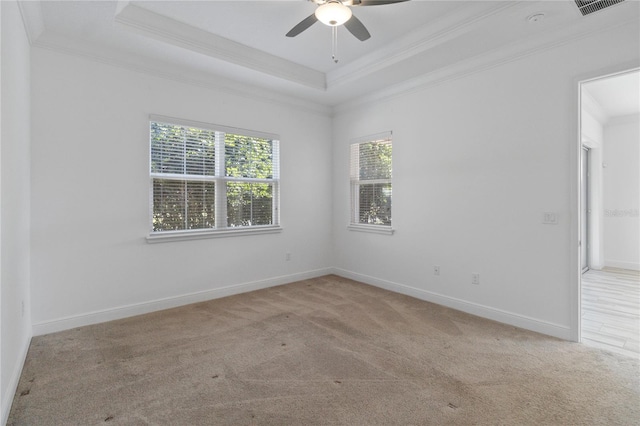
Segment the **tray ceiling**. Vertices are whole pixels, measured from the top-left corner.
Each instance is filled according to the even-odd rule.
[[[30,38],[35,46],[54,49],[159,72],[224,86],[268,91],[330,107],[372,94],[424,83],[425,79],[438,78],[448,73],[459,72],[556,45],[616,25],[638,21],[639,2],[628,1],[583,18],[573,1],[444,1],[414,0],[398,4],[370,7],[353,7],[353,13],[369,28],[372,38],[362,43],[343,28],[338,29],[338,64],[331,59],[331,29],[319,23],[294,38],[285,37],[286,32],[315,10],[315,3],[303,0],[269,1],[235,1],[30,1],[21,3]],[[544,13],[544,20],[528,20],[531,15]]]

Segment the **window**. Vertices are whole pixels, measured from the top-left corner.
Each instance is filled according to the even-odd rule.
[[[225,127],[154,116],[150,121],[151,230],[149,240],[172,238],[188,238],[239,233],[272,232],[279,229],[279,142],[275,136]]]
[[[359,142],[351,144],[350,166],[351,196],[351,224],[350,228],[358,230],[370,230],[386,232],[391,232],[392,170],[392,146],[391,131],[386,133],[363,138]]]

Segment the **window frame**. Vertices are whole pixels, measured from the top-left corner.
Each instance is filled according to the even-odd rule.
[[[351,140],[349,146],[349,184],[350,188],[349,192],[350,202],[350,220],[347,228],[352,231],[367,232],[371,233],[392,235],[395,231],[393,227],[393,215],[391,215],[391,219],[389,224],[369,224],[360,222],[359,206],[360,200],[360,186],[374,184],[390,184],[393,192],[393,135],[392,131],[387,131],[376,134],[362,137]],[[386,142],[390,143],[392,148],[391,163],[391,175],[389,179],[376,179],[364,180],[354,175],[353,164],[354,166],[353,149],[355,145],[361,146],[365,143]]]
[[[148,168],[149,178],[149,215],[148,219],[149,231],[146,238],[149,243],[247,235],[277,233],[282,231],[280,224],[280,137],[275,134],[232,127],[159,115],[149,115],[147,126],[149,158]],[[152,172],[151,126],[153,122],[177,126],[193,128],[216,132],[215,143],[215,176],[160,173]],[[189,229],[158,231],[153,231],[154,195],[154,179],[179,179],[185,182],[206,181],[215,183],[215,201],[214,205],[215,227],[209,228]],[[219,135],[232,134],[241,136],[267,139],[273,142],[272,149],[273,178],[226,177],[225,162],[225,138]],[[231,227],[227,226],[227,186],[228,182],[257,183],[269,183],[272,187],[272,224]]]

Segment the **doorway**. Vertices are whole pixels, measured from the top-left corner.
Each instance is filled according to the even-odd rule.
[[[580,82],[580,110],[579,197],[579,266],[581,271],[579,281],[579,340],[586,344],[636,358],[640,358],[640,219],[638,213],[640,186],[640,69],[635,69],[590,79]]]

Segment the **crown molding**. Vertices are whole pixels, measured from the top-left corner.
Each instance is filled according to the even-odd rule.
[[[126,28],[140,34],[154,39],[225,61],[322,91],[326,91],[326,78],[325,74],[307,67],[194,27],[129,3],[118,3],[118,11],[114,19],[117,23]]]
[[[44,19],[43,17],[41,3],[40,1],[35,0],[33,1],[18,1],[16,2],[19,8],[26,34],[30,44],[33,45],[36,40],[41,36],[45,29]]]
[[[334,114],[344,113],[364,104],[387,100],[424,90],[430,87],[477,73],[566,45],[588,37],[614,30],[621,27],[638,22],[638,18],[632,14],[628,14],[622,19],[617,20],[615,24],[600,26],[596,28],[586,29],[573,27],[563,28],[548,32],[541,36],[522,41],[516,41],[433,71],[374,92],[368,95],[343,103],[334,106]]]
[[[525,2],[518,3],[506,2],[500,2],[488,10],[482,2],[476,2],[471,5],[456,9],[450,12],[430,25],[411,32],[380,49],[356,60],[327,74],[327,87],[329,88],[354,81],[365,76],[390,67],[398,63],[425,52],[441,44],[452,40],[481,26],[486,19],[506,11],[524,7]]]
[[[235,81],[221,76],[212,77],[212,72],[198,71],[185,66],[132,54],[116,49],[110,48],[52,32],[47,30],[36,41],[33,45],[34,47],[74,56],[108,65],[165,79],[214,90],[233,95],[248,98],[253,101],[258,100],[277,105],[305,111],[314,114],[324,116],[332,116],[332,107],[275,92],[270,90]]]

